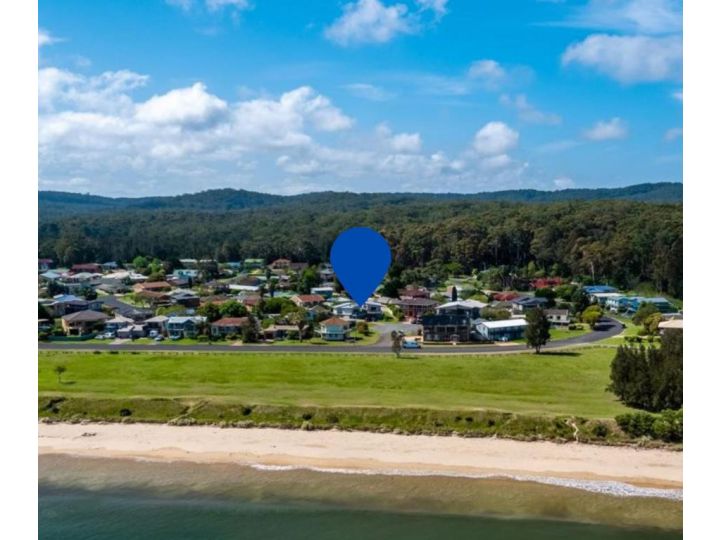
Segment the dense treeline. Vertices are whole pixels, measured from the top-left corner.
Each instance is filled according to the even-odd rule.
[[[273,206],[292,206],[327,205],[330,200],[335,209],[351,210],[366,209],[372,206],[405,204],[415,202],[466,201],[525,202],[545,203],[578,200],[629,200],[645,202],[677,203],[682,201],[682,184],[665,182],[640,184],[618,188],[568,189],[555,191],[523,190],[513,190],[465,194],[443,193],[375,193],[323,192],[284,196],[232,189],[214,189],[192,194],[159,197],[113,198],[86,194],[46,191],[39,192],[39,212],[41,221],[69,215],[104,212],[122,209],[185,210],[197,210],[217,212],[232,210]]]
[[[662,337],[660,348],[624,346],[619,347],[611,365],[611,382],[608,389],[618,396],[621,401],[627,405],[655,412],[667,409],[680,409],[683,404],[683,355],[683,334],[681,330],[668,330]]]
[[[168,210],[126,209],[41,222],[39,229],[39,255],[67,264],[85,261],[130,260],[140,254],[171,260],[183,257],[210,257],[225,261],[254,257],[274,258],[285,257],[313,263],[327,260],[331,244],[339,232],[351,226],[371,226],[382,232],[391,244],[395,268],[434,268],[452,263],[457,271],[467,272],[500,266],[512,270],[532,266],[554,275],[572,276],[611,282],[623,287],[632,287],[641,282],[651,282],[656,289],[677,297],[682,297],[682,204],[654,204],[626,201],[565,202],[541,204],[465,201],[424,201],[372,204],[352,209],[330,197],[311,204],[215,212],[188,210]]]

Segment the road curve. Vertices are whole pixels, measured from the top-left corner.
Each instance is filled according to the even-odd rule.
[[[38,342],[38,350],[76,350],[169,352],[219,352],[310,353],[377,353],[390,352],[389,344],[382,338],[378,343],[370,345],[331,346],[327,345],[284,345],[280,346],[259,344],[237,346],[217,344],[177,345],[161,343],[153,344],[129,344],[115,345],[93,341],[81,343]],[[406,350],[405,353],[420,354],[491,354],[527,351],[527,347],[523,344],[512,345],[492,344],[479,344],[475,345],[428,345],[421,349]],[[556,349],[570,346],[590,344],[620,334],[623,329],[622,324],[613,319],[603,318],[592,332],[563,340],[549,342],[542,350]]]

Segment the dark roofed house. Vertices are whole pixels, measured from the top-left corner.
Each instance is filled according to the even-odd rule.
[[[430,291],[423,287],[417,287],[411,286],[405,288],[398,291],[398,295],[400,299],[426,298],[424,299],[430,298]]]
[[[428,298],[400,298],[402,299],[392,301],[391,304],[397,306],[402,312],[404,317],[413,320],[418,318],[438,305],[438,302]]]
[[[85,300],[76,296],[71,294],[66,295],[58,295],[53,298],[53,302],[49,306],[50,310],[54,316],[62,316],[81,311],[89,310],[98,311],[102,310],[102,300]]]
[[[514,314],[521,314],[536,308],[544,309],[549,301],[543,297],[532,297],[524,296],[514,299],[512,302],[512,310]]]
[[[115,314],[130,318],[135,322],[142,321],[154,315],[151,309],[139,308],[130,304],[123,302],[114,296],[103,296],[100,300],[104,306],[110,310]]]
[[[423,340],[430,342],[465,342],[470,341],[470,336],[472,328],[472,321],[468,315],[457,313],[441,314],[426,315],[422,317],[423,335]]]
[[[102,329],[105,323],[111,317],[101,312],[90,310],[85,310],[65,315],[61,318],[63,330],[67,336],[74,335],[81,336]]]
[[[237,335],[241,333],[243,328],[249,325],[250,321],[249,317],[226,317],[211,323],[211,334],[215,337],[223,337],[234,334]]]
[[[76,264],[71,267],[70,272],[72,274],[83,273],[87,273],[98,274],[102,273],[102,268],[100,264],[94,263],[83,263],[79,264]]]
[[[614,287],[606,285],[588,285],[583,287],[583,290],[589,295],[597,293],[613,293],[618,292],[618,289]]]

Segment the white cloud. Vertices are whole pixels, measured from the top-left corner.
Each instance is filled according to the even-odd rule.
[[[562,55],[562,65],[578,64],[593,69],[625,84],[671,80],[677,80],[681,77],[682,65],[682,36],[655,37],[641,36],[620,36],[601,34],[588,36],[584,41],[570,45]]]
[[[48,45],[61,41],[61,40],[53,36],[46,30],[40,28],[38,31],[38,47],[42,47]]]
[[[239,12],[252,9],[253,5],[249,0],[205,0],[204,4],[207,10],[212,13],[219,12],[227,8],[231,8],[236,15]],[[195,4],[194,0],[164,0],[169,5],[178,8],[185,12],[190,12]]]
[[[507,167],[512,164],[512,159],[506,154],[501,154],[485,158],[480,161],[481,167],[485,169],[499,169]]]
[[[360,98],[378,102],[392,100],[395,96],[395,94],[381,87],[366,83],[354,83],[343,86],[345,89],[353,95]]]
[[[206,5],[209,11],[218,11],[224,9],[222,8],[230,7],[240,11],[250,9],[252,6],[249,0],[206,0]]]
[[[468,78],[479,80],[485,85],[490,88],[496,88],[505,82],[508,76],[506,71],[496,60],[484,59],[473,62],[468,71]]]
[[[38,76],[38,98],[40,110],[53,110],[58,107],[70,107],[81,110],[108,111],[115,111],[132,107],[132,101],[127,94],[131,91],[146,84],[149,78],[131,71],[123,70],[113,72],[109,71],[96,76],[88,77],[53,67],[39,69]]]
[[[571,189],[575,187],[575,182],[570,178],[565,176],[561,176],[554,179],[553,181],[553,185],[556,190]]]
[[[394,132],[383,124],[370,136],[351,130],[355,122],[326,97],[308,86],[300,86],[277,96],[246,97],[230,102],[212,93],[202,82],[139,100],[134,95],[149,77],[125,70],[89,76],[55,68],[40,70],[39,156],[41,189],[90,190],[97,193],[128,196],[196,191],[217,187],[231,187],[274,192],[297,192],[322,189],[384,191],[409,190],[442,191],[452,184],[453,190],[471,192],[489,188],[523,186],[529,165],[515,162],[508,152],[517,144],[518,134],[500,122],[490,123],[478,131],[473,149],[453,157],[437,151],[424,151],[420,132]]]
[[[664,136],[664,140],[670,142],[682,137],[683,135],[683,129],[679,127],[675,127],[667,130]]]
[[[516,146],[519,140],[519,134],[502,122],[494,121],[486,124],[475,133],[473,144],[474,150],[481,156],[496,156],[507,152]]]
[[[595,141],[615,140],[627,138],[628,133],[628,129],[626,124],[621,118],[615,117],[607,121],[599,121],[591,128],[584,132],[584,137],[590,140]]]
[[[447,4],[448,0],[415,0],[419,6],[421,11],[430,10],[435,16],[437,20],[443,17],[447,14]]]
[[[176,89],[160,96],[156,95],[145,102],[138,105],[136,111],[136,117],[139,121],[155,124],[172,124],[194,126],[206,125],[219,119],[227,113],[228,107],[227,103],[215,96],[208,93],[204,84],[198,82],[187,88]]]
[[[325,30],[325,36],[332,41],[343,46],[368,43],[384,43],[389,41],[399,34],[408,34],[415,31],[414,26],[408,17],[408,9],[406,5],[400,4],[385,6],[380,0],[359,0],[354,3],[348,3],[343,8],[343,14]]]
[[[377,126],[376,133],[382,144],[399,153],[415,153],[420,152],[422,145],[422,139],[419,133],[403,133],[393,134],[388,125],[383,123]]]
[[[592,0],[585,5],[579,8],[569,17],[565,24],[571,26],[594,29],[604,29],[644,34],[661,34],[678,33],[682,31],[682,0]]]
[[[303,116],[308,118],[318,130],[325,131],[337,131],[350,128],[353,124],[353,120],[344,114],[337,108],[332,105],[329,99],[324,96],[318,94],[310,87],[304,86],[282,95],[280,102],[281,106],[290,110],[295,110]]]
[[[513,97],[504,93],[500,98],[500,103],[516,110],[520,119],[528,123],[552,125],[557,125],[562,122],[562,118],[558,115],[554,113],[547,113],[540,110],[531,105],[524,94],[519,94]]]

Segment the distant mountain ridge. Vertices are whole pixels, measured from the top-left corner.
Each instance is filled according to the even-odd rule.
[[[445,193],[376,193],[320,192],[289,196],[275,195],[231,188],[208,190],[191,194],[131,198],[127,197],[117,198],[86,194],[52,191],[39,191],[38,195],[40,220],[57,218],[73,214],[91,214],[124,210],[183,210],[221,212],[276,206],[287,206],[333,202],[338,208],[356,209],[378,204],[401,204],[405,202],[432,201],[486,201],[528,203],[544,203],[579,200],[628,200],[655,203],[681,203],[683,190],[682,183],[663,182],[659,183],[647,183],[618,188],[570,189],[555,191],[544,191],[528,189],[467,194]]]

